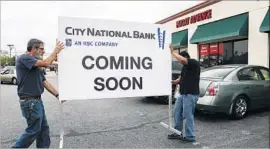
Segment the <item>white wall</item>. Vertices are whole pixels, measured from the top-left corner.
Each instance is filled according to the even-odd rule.
[[[249,54],[248,52],[249,61],[248,63],[250,64],[261,65],[268,67],[269,59],[269,55],[268,34],[259,32],[259,29],[263,19],[264,19],[266,12],[267,14],[268,8],[262,8],[264,9],[260,9],[249,12],[249,39],[248,46]]]

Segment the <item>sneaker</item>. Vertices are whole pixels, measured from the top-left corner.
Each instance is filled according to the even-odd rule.
[[[168,139],[180,139],[184,137],[181,135],[179,135],[175,133],[168,135]]]
[[[187,142],[191,142],[192,143],[196,141],[194,139],[190,139],[186,137],[183,137],[179,139],[182,141]]]

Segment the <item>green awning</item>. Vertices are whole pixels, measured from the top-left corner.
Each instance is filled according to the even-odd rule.
[[[175,47],[186,47],[188,43],[188,30],[185,30],[181,31],[172,33],[172,46]]]
[[[270,11],[269,13],[270,9],[268,9],[268,10],[260,27],[260,32],[270,32]]]
[[[198,27],[189,42],[193,44],[198,43],[207,43],[221,41],[225,41],[237,39],[247,38],[248,36],[248,13],[244,13],[246,14],[243,14],[231,17],[213,22],[206,24],[202,25]]]

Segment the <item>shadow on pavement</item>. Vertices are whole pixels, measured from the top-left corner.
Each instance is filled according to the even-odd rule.
[[[210,121],[214,122],[212,121],[218,122],[231,121],[235,121],[235,119],[232,119],[232,117],[226,114],[220,113],[208,113],[200,111],[196,111],[195,113],[195,117],[197,120],[204,121]],[[242,119],[247,119],[251,118],[255,116],[256,117],[262,117],[269,116],[270,109],[268,108],[264,108],[260,109],[251,111],[249,111],[245,118]]]
[[[269,117],[270,108],[269,107],[267,108],[263,108],[255,110],[248,112],[247,118],[248,117],[253,116],[257,116],[261,117],[268,116]]]
[[[142,98],[138,101],[143,104],[147,104],[162,105],[167,105],[161,102],[161,101],[156,98],[152,97],[145,97],[143,98]]]
[[[195,114],[195,119],[202,121],[217,121],[222,122],[230,120],[230,116],[227,115],[222,113],[208,113],[200,111],[196,111]]]

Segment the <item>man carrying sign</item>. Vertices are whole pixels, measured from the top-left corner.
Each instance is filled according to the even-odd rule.
[[[194,126],[194,118],[195,106],[198,100],[199,95],[199,91],[200,69],[200,65],[198,61],[194,59],[191,59],[189,55],[186,51],[181,52],[180,55],[174,51],[173,47],[170,44],[170,51],[172,55],[173,56],[180,62],[184,65],[182,69],[181,76],[181,81],[180,78],[178,80],[174,80],[173,83],[180,83],[180,91],[181,95],[177,100],[175,104],[174,113],[175,125],[175,129],[176,129],[182,132],[183,126],[183,122],[184,118],[186,120],[185,127],[185,137],[179,135],[175,133],[172,134],[167,137],[170,139],[181,139],[182,141],[193,142],[195,141]]]
[[[36,148],[49,148],[50,145],[49,128],[47,121],[44,107],[43,103],[41,99],[41,95],[44,91],[44,87],[52,94],[57,98],[59,98],[57,90],[46,80],[44,74],[40,68],[49,66],[56,59],[57,55],[64,47],[63,43],[58,42],[53,52],[49,57],[44,60],[40,60],[39,56],[40,57],[44,48],[44,43],[37,39],[32,39],[28,42],[27,49],[27,53],[22,55],[17,59],[16,64],[16,68],[18,79],[18,95],[20,99],[20,105],[23,116],[27,121],[27,127],[24,132],[16,142],[13,148],[28,148],[36,139]]]

